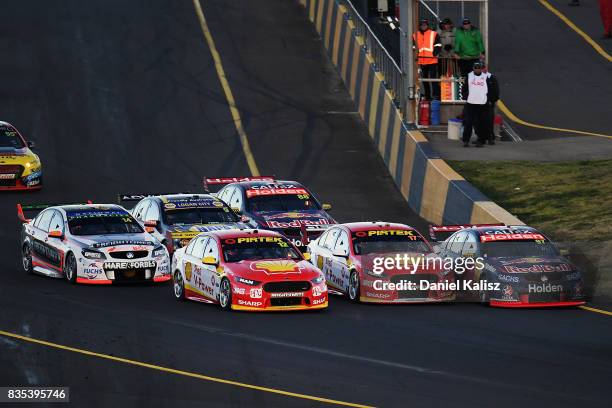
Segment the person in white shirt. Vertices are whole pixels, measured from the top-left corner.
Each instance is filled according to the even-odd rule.
[[[492,132],[491,126],[492,122],[491,117],[495,104],[499,98],[499,88],[496,77],[491,74],[483,72],[485,64],[481,62],[476,62],[473,66],[473,71],[468,74],[465,95],[466,103],[464,111],[464,122],[463,139],[464,147],[469,147],[469,143],[473,128],[476,132],[477,138],[476,147],[483,147]],[[494,144],[491,140],[489,144]]]

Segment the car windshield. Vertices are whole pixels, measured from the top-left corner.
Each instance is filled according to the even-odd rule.
[[[214,207],[212,208],[192,208],[180,209],[166,210],[165,214],[167,224],[171,225],[180,224],[216,224],[235,223],[239,221],[238,216],[226,207]]]
[[[225,261],[229,263],[238,262],[245,260],[276,259],[290,259],[298,261],[303,259],[301,255],[285,238],[277,237],[266,237],[246,238],[234,238],[222,240],[222,250]]]
[[[12,126],[4,125],[0,125],[0,148],[11,148],[20,149],[25,147],[23,141],[16,131]]]
[[[419,237],[414,235],[407,235],[405,236],[367,236],[363,237],[353,236],[353,241],[354,251],[356,255],[366,255],[374,253],[416,253],[423,254],[431,252],[430,246]]]
[[[273,195],[252,197],[248,199],[248,204],[250,211],[256,212],[275,211],[284,211],[286,212],[297,211],[320,210],[320,206],[313,200],[311,196],[307,194],[301,195],[280,194],[278,195]]]
[[[71,212],[67,214],[69,230],[71,234],[76,236],[95,235],[126,234],[133,233],[142,233],[143,229],[129,213],[122,211],[82,211],[80,212]]]
[[[530,257],[553,256],[558,256],[559,253],[555,246],[549,241],[537,240],[507,240],[509,241],[488,242],[482,243],[482,253],[488,257]]]

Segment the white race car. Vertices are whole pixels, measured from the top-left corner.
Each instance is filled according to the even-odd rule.
[[[60,278],[65,277],[70,283],[99,284],[110,284],[114,282],[163,282],[171,279],[169,255],[166,248],[156,239],[145,231],[141,225],[122,206],[114,205],[82,204],[51,206],[42,205],[32,206],[23,206],[18,204],[18,215],[23,224],[21,235],[22,260],[24,270],[28,273],[34,272],[48,276]],[[26,219],[24,212],[42,210],[34,219]]]

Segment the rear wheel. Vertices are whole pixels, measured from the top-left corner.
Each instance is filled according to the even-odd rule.
[[[66,257],[64,265],[64,273],[67,281],[72,284],[76,283],[77,273],[77,267],[76,260],[73,254],[69,253]]]
[[[350,275],[349,280],[349,284],[347,293],[349,300],[355,302],[359,302],[360,294],[360,280],[359,275],[357,271],[353,270]]]
[[[28,274],[30,274],[33,272],[32,255],[30,246],[28,244],[24,244],[22,250],[22,263],[24,271]]]
[[[184,300],[185,298],[185,288],[184,281],[182,277],[182,274],[177,270],[174,274],[173,279],[173,283],[174,295],[177,300]]]
[[[222,309],[227,311],[231,310],[232,299],[231,290],[231,285],[228,279],[224,278],[221,282],[220,287],[219,302]]]

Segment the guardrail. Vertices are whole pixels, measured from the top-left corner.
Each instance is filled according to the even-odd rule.
[[[405,93],[404,81],[405,77],[401,69],[386,49],[367,23],[355,8],[350,0],[338,0],[338,2],[346,7],[348,11],[347,16],[353,23],[355,27],[355,34],[363,38],[365,51],[372,57],[375,63],[375,69],[383,74],[385,87],[393,94],[394,103],[405,117],[407,107],[406,106],[407,96]]]

